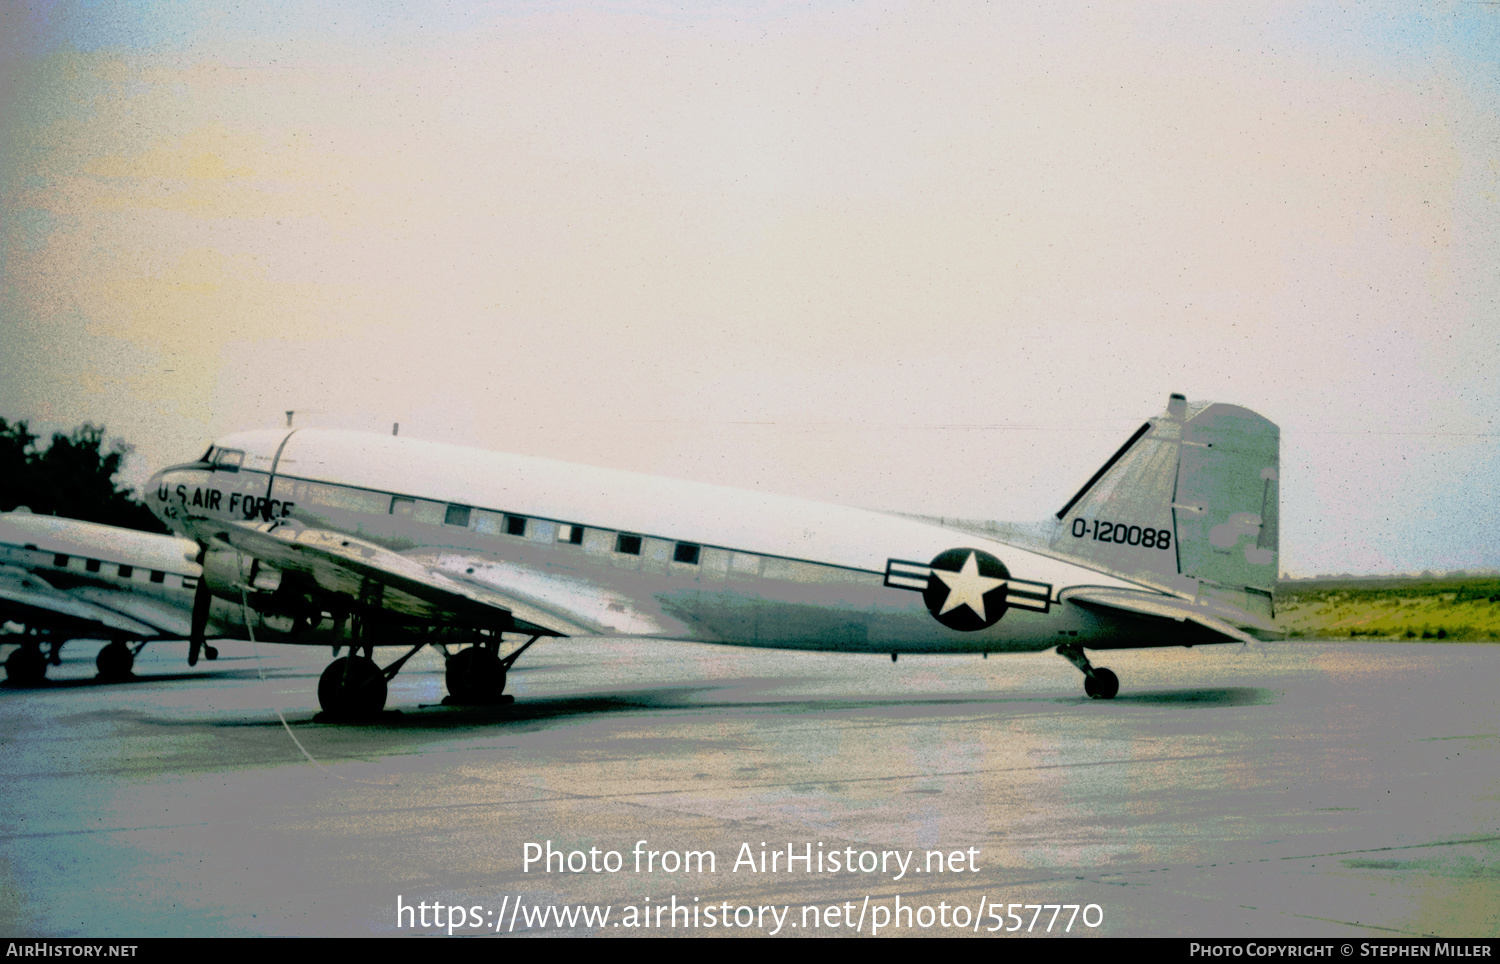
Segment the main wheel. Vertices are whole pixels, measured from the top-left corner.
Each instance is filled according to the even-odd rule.
[[[324,671],[319,679],[318,692],[320,707],[331,716],[354,718],[374,716],[384,708],[387,692],[386,678],[372,659],[359,656],[351,656],[334,660]]]
[[[22,646],[10,654],[6,660],[7,679],[14,684],[27,686],[41,683],[45,679],[46,661],[38,646]]]
[[[453,701],[458,703],[485,704],[497,702],[502,695],[506,681],[506,669],[495,652],[478,646],[469,646],[447,660],[445,678],[448,691]]]
[[[1085,676],[1085,692],[1091,697],[1097,699],[1112,699],[1118,693],[1119,683],[1117,676],[1107,668],[1095,667],[1093,671],[1093,677]]]
[[[114,680],[130,678],[132,669],[134,656],[127,644],[115,640],[101,649],[96,658],[96,667],[101,678]]]

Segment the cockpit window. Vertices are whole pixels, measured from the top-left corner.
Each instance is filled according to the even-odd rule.
[[[241,450],[219,450],[213,463],[215,471],[238,472],[241,466],[245,453]]]
[[[216,446],[210,445],[209,447],[203,455],[198,461],[202,463],[212,464],[216,453]]]

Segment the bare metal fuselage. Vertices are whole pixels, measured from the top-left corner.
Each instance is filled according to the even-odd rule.
[[[899,516],[516,456],[474,452],[483,464],[454,464],[456,449],[401,440],[400,449],[360,436],[358,452],[346,436],[308,433],[242,433],[218,444],[245,453],[232,470],[203,463],[172,467],[152,479],[151,506],[183,534],[209,545],[226,523],[269,518],[342,533],[388,548],[459,583],[523,591],[545,609],[549,602],[595,635],[655,637],[789,649],[885,653],[1038,651],[1067,642],[1098,648],[1169,643],[1158,625],[1133,627],[1061,602],[1064,590],[1079,586],[1130,588],[1129,582],[1023,548]],[[1002,617],[978,631],[955,631],[936,620],[920,592],[888,584],[891,560],[925,562],[957,546],[998,557],[1016,579],[1047,587],[1045,605],[1007,609]]]

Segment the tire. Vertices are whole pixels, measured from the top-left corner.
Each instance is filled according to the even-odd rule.
[[[118,641],[110,643],[100,650],[96,658],[96,667],[101,678],[112,680],[129,679],[132,675],[134,656],[127,644]]]
[[[373,660],[359,655],[336,659],[325,669],[320,678],[318,688],[319,703],[325,713],[334,717],[353,719],[373,717],[383,710],[387,694],[387,685],[383,674]]]
[[[1113,699],[1118,692],[1119,684],[1117,676],[1107,668],[1096,667],[1092,678],[1085,676],[1085,692],[1094,699]]]
[[[27,686],[39,685],[45,678],[46,660],[39,648],[34,646],[21,646],[8,656],[5,663],[8,681],[16,685]]]
[[[487,704],[499,702],[506,682],[506,671],[498,656],[490,650],[471,645],[447,660],[445,678],[448,691],[453,702],[469,704]]]

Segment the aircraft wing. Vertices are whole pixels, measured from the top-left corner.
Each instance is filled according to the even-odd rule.
[[[1063,595],[1063,601],[1097,612],[1169,619],[1179,623],[1189,621],[1227,639],[1246,643],[1258,641],[1256,637],[1233,625],[1220,615],[1180,598],[1159,594],[1101,587],[1088,587],[1067,591]],[[1276,627],[1248,614],[1239,614],[1239,621],[1273,633]]]
[[[155,625],[118,610],[110,597],[117,595],[107,590],[98,590],[85,599],[74,593],[59,590],[35,573],[13,566],[0,566],[0,617],[31,625],[64,623],[70,631],[84,635],[94,631],[105,637],[123,634],[135,637],[156,637],[173,634],[171,627]]]
[[[323,591],[349,598],[355,602],[413,618],[542,635],[592,634],[596,630],[562,605],[542,605],[501,585],[462,581],[422,561],[340,532],[305,527],[292,522],[233,524],[217,536],[232,547],[283,572],[295,572],[311,578]]]

